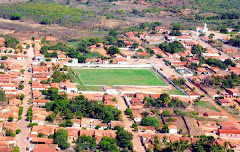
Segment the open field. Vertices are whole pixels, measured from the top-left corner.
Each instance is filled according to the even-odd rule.
[[[103,91],[103,88],[100,86],[87,86],[83,85],[81,81],[80,80],[77,75],[75,75],[73,70],[71,69],[68,70],[68,71],[71,78],[74,83],[78,83],[77,87],[78,87],[79,90],[84,91]]]
[[[182,92],[176,89],[174,90],[163,90],[162,93],[166,93],[172,95],[184,95]]]
[[[86,85],[130,85],[149,86],[167,86],[167,84],[160,77],[156,75],[149,69],[75,69],[82,82]]]

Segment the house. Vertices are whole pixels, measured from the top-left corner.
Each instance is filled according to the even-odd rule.
[[[155,133],[156,130],[155,127],[151,126],[138,126],[138,132],[146,132]]]
[[[134,122],[136,122],[137,123],[142,121],[142,115],[140,111],[142,110],[138,109],[131,109],[132,111],[133,116],[134,120]]]
[[[239,95],[239,90],[238,89],[226,88],[226,92],[230,94],[230,95],[234,97],[238,97],[240,94]]]
[[[52,36],[47,36],[46,39],[46,41],[55,41],[56,39],[56,37]]]
[[[128,60],[126,58],[120,57],[122,58],[117,58],[115,59],[117,64],[128,64]]]
[[[5,142],[8,144],[6,145],[7,147],[12,144],[15,144],[15,137],[4,136],[0,136],[0,143]]]
[[[230,130],[220,129],[219,128],[218,133],[221,138],[234,138],[239,139],[240,137],[240,130]]]
[[[144,52],[136,52],[136,56],[141,57],[149,57],[150,55],[148,53]]]
[[[237,50],[231,49],[223,49],[223,52],[226,53],[237,53]]]
[[[205,42],[208,42],[209,40],[209,38],[205,36],[202,36],[200,39]]]
[[[240,67],[229,67],[229,72],[231,72],[238,75],[240,74]]]
[[[215,92],[208,92],[208,95],[213,98],[219,97],[219,95]]]
[[[238,60],[240,59],[240,55],[237,55],[233,56],[233,59]]]
[[[71,119],[71,120],[73,123],[73,127],[80,127],[81,120],[79,119]]]
[[[177,127],[176,125],[170,125],[168,126],[169,132],[170,134],[174,134],[178,132]]]
[[[80,129],[74,128],[66,128],[66,129],[68,133],[68,135],[67,142],[71,144],[74,142],[72,141],[76,141],[78,138]]]
[[[45,104],[51,101],[47,99],[33,99],[33,106],[40,108],[46,107],[45,106]]]
[[[35,144],[33,148],[34,148],[33,151],[34,152],[57,152],[57,150],[56,150],[58,146],[55,144]],[[31,151],[31,149],[28,150]]]
[[[212,118],[216,119],[221,118],[227,119],[228,118],[225,114],[218,112],[207,112],[203,113],[203,116],[207,116],[208,118]]]
[[[71,80],[67,80],[65,83],[66,94],[67,93],[77,93],[78,91],[78,90],[75,84],[71,82],[69,81]]]
[[[160,33],[167,32],[169,31],[165,28],[167,27],[156,26],[155,28],[155,32],[156,31]]]
[[[113,129],[117,126],[119,126],[125,128],[125,123],[122,121],[111,121],[110,124],[110,128]]]
[[[11,105],[17,106],[18,105],[21,103],[21,100],[15,98],[11,98],[10,100],[9,98],[8,104]]]
[[[201,96],[199,93],[195,92],[186,92],[186,93],[189,97],[193,99],[197,98]]]
[[[218,99],[217,102],[222,106],[230,106],[231,102],[226,99]]]
[[[125,46],[128,47],[132,47],[134,44],[134,42],[130,41],[124,41]]]
[[[95,120],[91,118],[82,118],[81,120],[80,127],[82,127],[91,128],[92,124],[92,122]]]
[[[53,139],[46,138],[42,138],[41,136],[41,138],[37,137],[34,137],[30,139],[31,143],[34,144],[53,144]]]
[[[21,61],[25,60],[25,55],[17,55],[16,58],[18,60],[23,60]]]
[[[47,126],[39,125],[37,126],[33,126],[31,129],[31,133],[29,134],[38,135],[40,133],[42,133],[47,136],[55,134],[54,133],[54,131],[55,127],[53,126]]]
[[[197,74],[199,75],[200,74],[204,74],[205,75],[209,74],[209,71],[204,68],[199,67],[198,69],[197,67]]]
[[[189,36],[176,36],[176,41],[192,41],[193,39]]]
[[[43,72],[47,73],[48,71],[48,67],[46,66],[34,66],[32,70],[32,73],[39,73]]]

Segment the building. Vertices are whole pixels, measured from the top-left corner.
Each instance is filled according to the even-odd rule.
[[[169,125],[168,127],[170,135],[171,134],[173,134],[179,132],[177,130],[177,126],[173,125]]]
[[[204,27],[196,27],[197,37],[199,35],[199,31],[201,33],[207,33],[208,31],[207,24],[205,22]]]
[[[231,102],[226,99],[218,99],[217,102],[222,106],[230,106]]]
[[[45,106],[45,104],[51,101],[47,99],[34,99],[33,102],[33,106],[40,108],[46,107]]]
[[[78,90],[75,84],[71,82],[69,81],[71,80],[67,80],[65,84],[66,93],[77,93],[78,91]]]
[[[228,118],[225,114],[217,112],[207,112],[203,113],[203,116],[207,116],[208,118],[212,118],[216,119],[221,118],[227,119]]]
[[[221,138],[234,138],[239,139],[240,137],[240,130],[228,130],[220,129],[219,128],[218,133]]]
[[[226,88],[226,92],[230,94],[230,95],[234,97],[238,97],[239,95],[239,90],[238,89]]]

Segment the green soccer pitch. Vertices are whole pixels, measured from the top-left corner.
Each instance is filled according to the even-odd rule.
[[[151,86],[167,86],[163,79],[160,75],[156,74],[150,69],[74,69],[75,72],[78,76],[84,85],[126,85]]]

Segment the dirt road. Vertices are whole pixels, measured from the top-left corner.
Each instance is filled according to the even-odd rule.
[[[127,115],[125,115],[125,111],[127,108],[127,107],[124,100],[121,95],[116,95],[116,96],[118,102],[119,110],[122,111],[123,117],[123,119],[122,117],[124,124],[125,122],[125,128],[130,132],[133,134],[133,140],[132,140],[134,147],[132,148],[138,152],[145,152],[145,150],[141,143],[140,137],[139,137],[138,133],[134,132],[132,127],[131,127],[133,123],[133,121],[129,119]]]
[[[21,120],[17,122],[18,128],[21,129],[21,133],[18,135],[17,136],[17,146],[19,146],[21,152],[27,152],[26,147],[27,149],[28,143],[29,143],[27,139],[29,132],[29,128],[27,127],[29,123],[29,122],[26,121],[27,115],[27,111],[29,107],[29,106],[28,102],[31,97],[31,87],[29,83],[29,80],[30,82],[32,76],[31,73],[28,72],[28,68],[30,68],[31,67],[32,59],[34,55],[33,50],[33,48],[30,48],[28,51],[26,61],[24,61],[25,66],[24,79],[24,89],[20,91],[19,92],[25,95],[25,97],[21,106],[23,107],[23,113],[22,118]]]

